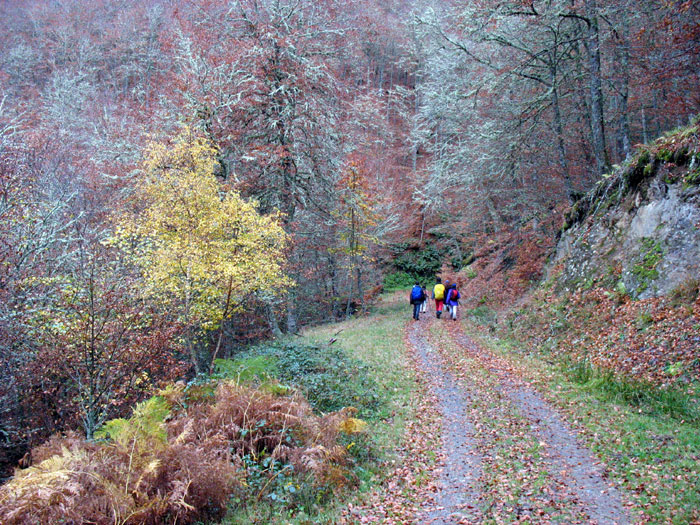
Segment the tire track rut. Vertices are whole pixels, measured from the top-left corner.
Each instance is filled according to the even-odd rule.
[[[441,355],[428,341],[422,331],[427,327],[425,322],[412,323],[409,329],[408,340],[416,353],[424,375],[437,400],[436,408],[440,413],[443,421],[442,430],[442,471],[437,483],[437,492],[434,499],[427,504],[418,520],[419,523],[433,524],[472,523],[478,522],[477,506],[480,492],[477,485],[481,470],[481,459],[477,451],[474,436],[475,429],[468,417],[470,402],[470,394],[458,384],[456,379],[444,364]]]

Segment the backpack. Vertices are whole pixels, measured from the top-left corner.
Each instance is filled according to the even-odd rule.
[[[445,297],[445,289],[444,285],[440,284],[436,284],[434,288],[434,298],[437,300],[443,300]]]
[[[417,286],[414,286],[411,292],[411,296],[410,297],[411,303],[420,302],[422,301],[423,297],[423,292],[421,287],[416,285]]]
[[[448,295],[448,300],[456,302],[460,299],[460,295],[458,290],[456,289],[451,289],[450,293]]]

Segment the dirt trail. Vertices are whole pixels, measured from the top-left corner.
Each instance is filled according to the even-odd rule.
[[[478,520],[477,511],[479,492],[477,486],[481,460],[476,450],[473,425],[467,417],[470,401],[469,393],[459,386],[454,376],[443,364],[443,359],[427,340],[422,332],[427,324],[418,322],[409,326],[408,340],[418,355],[418,361],[437,400],[437,407],[442,419],[442,473],[437,484],[437,492],[434,500],[427,503],[418,521],[427,524],[473,523]]]
[[[604,469],[589,450],[580,443],[575,432],[558,412],[546,402],[533,386],[519,376],[509,363],[475,342],[462,331],[460,324],[425,316],[423,320],[408,325],[408,341],[416,354],[418,364],[437,401],[435,408],[442,420],[441,471],[436,472],[436,491],[434,499],[425,503],[416,517],[416,523],[446,524],[481,523],[485,518],[498,520],[494,504],[484,505],[484,486],[494,486],[493,479],[486,479],[485,470],[498,468],[498,459],[493,450],[503,438],[475,430],[475,425],[485,426],[483,416],[473,412],[483,398],[498,399],[491,402],[488,416],[498,420],[516,417],[520,429],[525,428],[528,438],[542,444],[537,461],[525,466],[539,476],[538,468],[550,482],[539,491],[527,491],[510,507],[517,507],[516,519],[525,518],[532,523],[549,522],[550,517],[541,510],[543,501],[549,498],[552,507],[561,511],[559,515],[568,523],[619,524],[631,523],[623,504],[621,494],[605,476]],[[440,323],[441,340],[448,340],[454,350],[452,354],[443,350],[443,344],[436,345],[428,334],[435,323]],[[469,360],[471,369],[458,362],[462,356]],[[471,380],[477,375],[483,376],[482,380]]]

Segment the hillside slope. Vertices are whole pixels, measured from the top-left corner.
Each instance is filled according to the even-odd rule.
[[[700,377],[700,208],[700,135],[697,121],[693,126],[670,133],[648,145],[639,146],[635,156],[602,180],[567,212],[556,243],[544,239],[531,228],[521,229],[504,242],[492,242],[493,250],[472,264],[472,273],[462,272],[465,313],[477,322],[516,340],[533,351],[556,355],[559,360],[623,377],[627,379],[692,390]],[[522,276],[545,275],[539,284],[534,285]],[[549,262],[544,261],[549,246]]]

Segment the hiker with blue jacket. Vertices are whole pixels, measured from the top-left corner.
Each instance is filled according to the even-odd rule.
[[[457,308],[459,304],[460,295],[455,282],[449,288],[447,293],[446,302],[448,306],[451,316],[452,320],[457,321]]]
[[[419,320],[419,316],[421,305],[425,300],[425,294],[420,284],[416,282],[411,291],[410,298],[410,302],[413,306],[413,317],[415,320]]]

